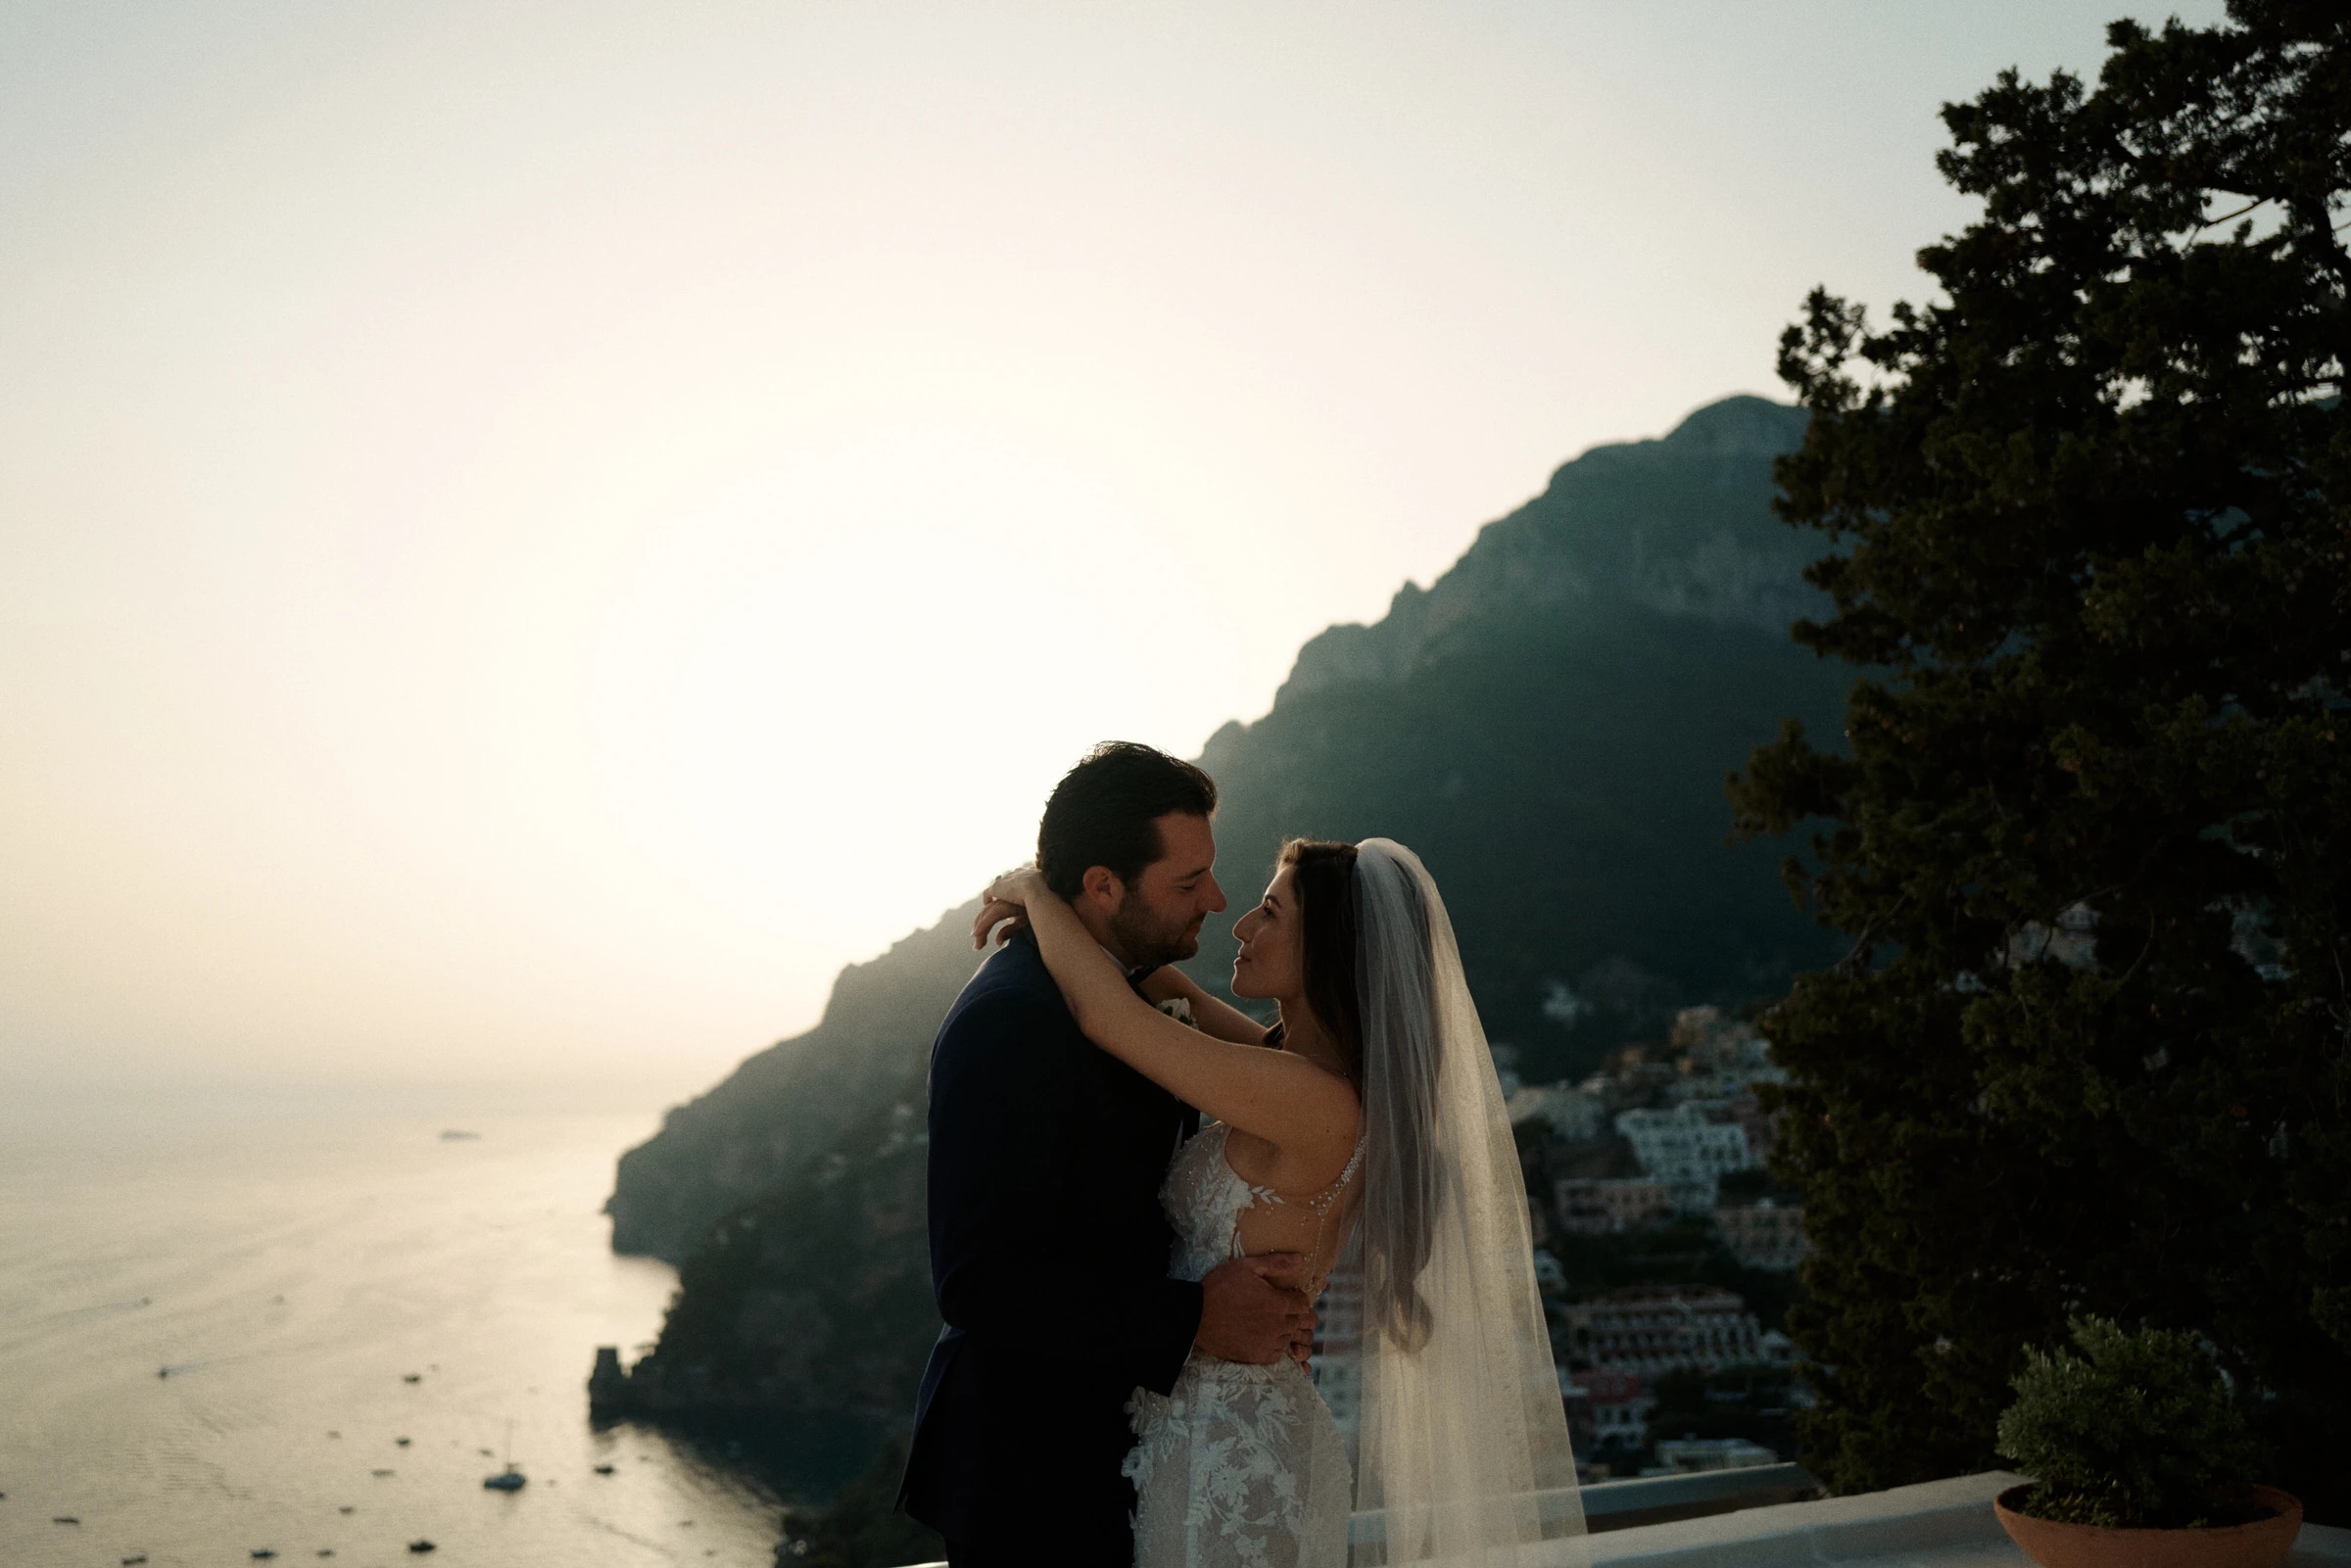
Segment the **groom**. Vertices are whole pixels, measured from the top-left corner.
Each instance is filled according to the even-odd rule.
[[[1296,1265],[1278,1255],[1227,1261],[1197,1283],[1169,1278],[1173,1234],[1157,1197],[1173,1152],[1197,1125],[1197,1114],[1083,1038],[1026,930],[983,965],[953,1005],[935,1043],[930,1081],[929,1227],[935,1297],[945,1325],[925,1372],[899,1505],[945,1537],[954,1568],[1053,1564],[1079,1568],[1129,1568],[1132,1489],[1120,1470],[1133,1440],[1125,1406],[1136,1386],[1168,1394],[1192,1349],[1234,1361],[1273,1362],[1311,1338],[1313,1315],[1299,1294],[1267,1281]],[[1056,787],[1039,824],[1037,865],[1106,950],[1134,975],[1195,954],[1202,921],[1226,905],[1213,875],[1215,784],[1200,769],[1137,743],[1108,742],[1088,754]]]

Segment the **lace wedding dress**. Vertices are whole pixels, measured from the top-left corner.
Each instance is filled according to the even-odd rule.
[[[1343,1438],[1305,1368],[1287,1357],[1267,1366],[1231,1362],[1193,1353],[1168,1397],[1138,1389],[1127,1406],[1139,1442],[1125,1464],[1138,1497],[1134,1535],[1137,1568],[1344,1568],[1354,1483]],[[1225,1157],[1227,1126],[1214,1122],[1183,1144],[1172,1164],[1161,1198],[1177,1236],[1172,1272],[1194,1281],[1240,1253],[1239,1216],[1254,1205],[1299,1205],[1316,1212],[1318,1244],[1310,1255],[1311,1293],[1318,1295],[1333,1250],[1324,1237],[1363,1160],[1362,1144],[1337,1182],[1312,1196],[1279,1195],[1238,1177]]]
[[[1363,1139],[1340,1181],[1311,1197],[1275,1194],[1243,1181],[1228,1165],[1223,1125],[1206,1127],[1179,1150],[1161,1195],[1177,1234],[1176,1271],[1195,1280],[1240,1251],[1239,1226],[1308,1229],[1303,1213],[1267,1214],[1268,1205],[1311,1208],[1310,1287],[1319,1291],[1341,1231],[1363,1273],[1353,1455],[1304,1369],[1290,1361],[1257,1367],[1193,1356],[1167,1398],[1139,1390],[1128,1406],[1139,1441],[1125,1469],[1137,1488],[1137,1568],[1341,1568],[1351,1552],[1364,1564],[1443,1564],[1447,1568],[1560,1568],[1589,1561],[1581,1502],[1543,1305],[1535,1282],[1523,1177],[1494,1066],[1440,894],[1419,858],[1390,839],[1359,843],[1353,886],[1359,925],[1358,995],[1362,1028]]]

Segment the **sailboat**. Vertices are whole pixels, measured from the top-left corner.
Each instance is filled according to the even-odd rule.
[[[523,1476],[509,1456],[504,1462],[504,1468],[501,1473],[485,1478],[483,1486],[488,1489],[510,1493],[519,1492],[527,1483],[527,1478]],[[512,1422],[507,1423],[505,1450],[510,1456]]]

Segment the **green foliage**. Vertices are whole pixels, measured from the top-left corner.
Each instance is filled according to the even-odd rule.
[[[1745,1439],[1771,1449],[1783,1458],[1796,1458],[1799,1452],[1792,1423],[1792,1408],[1798,1398],[1791,1373],[1775,1367],[1731,1366],[1712,1373],[1686,1371],[1663,1374],[1648,1386],[1657,1402],[1648,1415],[1652,1438]]]
[[[907,1456],[907,1439],[902,1431],[885,1441],[871,1462],[822,1509],[788,1511],[784,1519],[784,1540],[777,1552],[777,1568],[898,1568],[904,1564],[938,1561],[946,1555],[943,1539],[897,1509],[894,1500]]]
[[[1859,309],[1818,292],[1785,341],[1781,367],[1814,416],[1802,451],[1781,464],[1782,516],[1841,546],[1809,573],[1836,605],[1797,639],[1870,671],[1847,699],[1844,752],[1820,751],[1793,725],[1731,784],[1743,831],[1784,832],[1824,818],[1789,885],[1850,944],[1843,963],[1802,978],[1761,1024],[1788,1070],[1778,1169],[1803,1191],[1814,1256],[1791,1322],[1823,1399],[1806,1422],[1806,1461],[1842,1491],[1985,1468],[2023,1345],[2051,1342],[2071,1311],[2193,1327],[2208,1337],[2279,1441],[2282,1483],[2339,1521],[2351,1506],[2351,426],[2340,401],[2351,331],[2342,227],[2351,180],[2351,19],[2339,5],[2239,0],[2219,28],[2115,26],[2098,85],[2004,76],[1973,102],[1946,108],[1945,176],[1985,204],[1982,219],[1919,256],[1943,296],[1873,332]]]
[[[659,1134],[622,1156],[609,1204],[615,1252],[648,1253],[682,1266],[721,1217],[763,1196],[831,1153],[853,1123],[895,1102],[920,1103],[924,1057],[939,1019],[978,964],[968,936],[977,902],[947,913],[934,926],[905,937],[871,962],[847,966],[837,978],[821,1022],[802,1034],[754,1054],[712,1090],[667,1113]]]
[[[2033,1351],[2013,1384],[2017,1399],[1998,1419],[1998,1449],[2039,1483],[2028,1498],[2027,1511],[2051,1519],[2123,1528],[2189,1527],[2240,1523],[2267,1513],[2247,1497],[2264,1458],[2220,1370],[2185,1332],[2148,1329],[2128,1332],[2106,1318],[2084,1315],[2070,1320],[2072,1338],[2082,1353]]]
[[[904,1098],[849,1122],[827,1158],[713,1225],[686,1263],[652,1356],[635,1372],[655,1399],[687,1397],[704,1407],[784,1413],[838,1412],[873,1422],[906,1414],[938,1323],[931,1290],[926,1240],[920,1079],[903,1085]]]

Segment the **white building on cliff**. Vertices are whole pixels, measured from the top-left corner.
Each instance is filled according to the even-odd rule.
[[[1753,1163],[1746,1131],[1735,1122],[1713,1122],[1696,1103],[1686,1103],[1666,1111],[1637,1110],[1619,1114],[1615,1122],[1618,1133],[1628,1141],[1645,1174],[1666,1186],[1674,1211],[1684,1213],[1710,1213],[1715,1206],[1717,1182],[1722,1175],[1751,1167]]]

